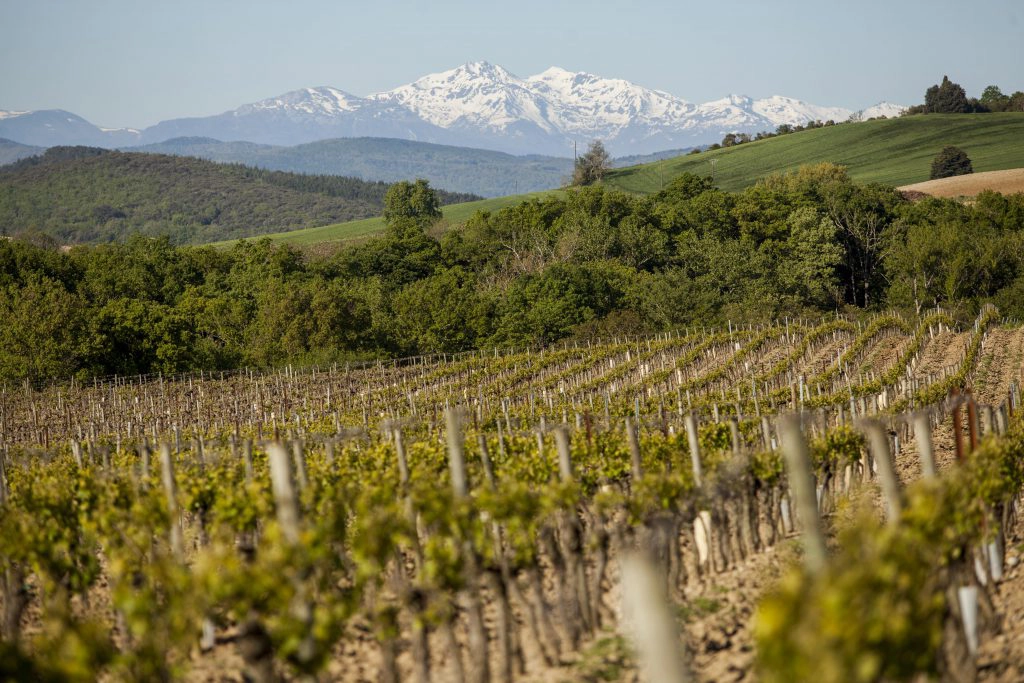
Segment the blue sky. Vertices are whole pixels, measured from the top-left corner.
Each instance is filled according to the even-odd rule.
[[[910,104],[921,101],[925,88],[947,74],[974,95],[993,82],[1007,92],[1024,88],[1024,3],[1019,0],[775,0],[635,0],[573,2],[518,0],[514,2],[450,1],[219,0],[163,2],[144,0],[0,0],[0,109],[66,108],[101,126],[146,126],[166,118],[206,115],[305,86],[331,85],[358,95],[389,89],[426,74],[483,58],[524,77],[553,65],[627,79],[698,103],[736,92],[756,97],[782,93],[818,104],[861,108],[881,100]]]

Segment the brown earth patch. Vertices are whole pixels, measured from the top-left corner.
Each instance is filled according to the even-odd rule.
[[[920,194],[938,197],[972,197],[986,190],[1007,194],[1024,192],[1024,168],[984,172],[939,179],[898,187],[908,199],[914,200]]]

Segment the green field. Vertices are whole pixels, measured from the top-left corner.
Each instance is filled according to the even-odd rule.
[[[927,115],[840,125],[809,130],[727,148],[612,171],[604,184],[637,194],[656,192],[666,183],[683,172],[710,175],[712,168],[711,160],[715,160],[715,184],[724,190],[741,190],[770,174],[795,170],[802,165],[823,162],[832,162],[846,166],[852,178],[860,182],[877,182],[897,186],[928,180],[931,161],[943,146],[951,144],[963,148],[972,160],[975,172],[1024,167],[1024,115],[1013,113],[965,115]]]
[[[384,227],[383,217],[371,218],[303,229],[258,236],[261,238],[269,238],[275,242],[284,242],[298,246],[358,239],[382,232]],[[478,211],[495,211],[501,208],[558,191],[549,191],[503,197],[449,205],[442,207],[443,219],[450,225],[462,224]],[[233,244],[235,240],[216,243],[212,246],[225,246]]]
[[[971,158],[975,172],[1024,167],[1024,114],[991,113],[968,115],[930,115],[847,124],[809,130],[736,146],[612,171],[604,182],[607,186],[633,193],[647,194],[657,191],[684,171],[709,176],[715,159],[715,184],[724,190],[739,191],[770,174],[795,170],[802,165],[830,161],[846,166],[852,178],[860,182],[877,182],[897,186],[928,180],[931,161],[943,146],[951,144],[963,148]],[[383,221],[380,217],[267,235],[274,241],[303,245],[357,239],[383,231]],[[462,223],[478,211],[491,211],[550,193],[540,192],[451,205],[443,208],[445,220],[451,225]]]

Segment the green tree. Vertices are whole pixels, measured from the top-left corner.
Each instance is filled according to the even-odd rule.
[[[595,140],[590,145],[586,153],[576,159],[572,183],[576,186],[585,186],[600,181],[611,167],[611,157],[600,140]]]
[[[946,146],[935,157],[931,166],[930,179],[936,179],[957,176],[973,173],[971,160],[963,150],[954,146]]]
[[[1019,249],[1019,239],[1012,233],[1000,235],[998,229],[975,226],[968,230],[960,220],[951,220],[949,215],[939,215],[937,223],[922,222],[908,227],[904,238],[892,240],[886,254],[886,270],[893,284],[889,292],[889,302],[896,304],[913,304],[918,313],[925,306],[940,304],[953,306],[993,295],[1002,287],[1011,283],[1014,271],[1011,254]]]
[[[480,298],[476,279],[459,267],[439,271],[431,276],[408,285],[396,294],[393,302],[396,337],[402,340],[402,351],[406,353],[457,352],[474,348],[479,334],[488,332],[487,306]]]
[[[928,88],[925,95],[924,113],[965,113],[971,110],[964,88],[952,81],[945,75],[941,84],[932,86]]]
[[[502,303],[492,343],[497,345],[548,344],[569,335],[576,326],[604,316],[617,308],[622,298],[626,282],[624,276],[631,271],[618,264],[609,262],[598,262],[584,265],[568,264],[555,264],[539,274],[520,277],[509,289]]]
[[[23,288],[9,285],[0,288],[0,367],[0,377],[19,381],[24,380],[35,382],[69,377],[85,365],[96,347],[96,341],[88,324],[82,299],[67,291],[60,283],[45,277],[29,276]]]
[[[995,112],[1006,111],[1009,105],[1010,100],[1009,96],[1003,94],[1000,88],[995,85],[989,85],[984,90],[979,101],[986,108],[990,111]]]
[[[442,217],[437,193],[431,188],[427,180],[421,178],[412,183],[405,181],[398,182],[392,185],[385,194],[383,216],[386,222],[390,225],[401,219],[411,219],[425,228],[430,226]]]
[[[838,238],[836,224],[811,207],[801,207],[793,212],[788,219],[790,234],[784,246],[784,258],[778,260],[778,279],[784,291],[790,294],[797,305],[821,309],[826,309],[842,303],[841,289],[838,281],[837,268],[842,261],[844,253],[843,247]]]
[[[1006,111],[1017,112],[1024,112],[1024,91],[1016,91],[1010,96]]]

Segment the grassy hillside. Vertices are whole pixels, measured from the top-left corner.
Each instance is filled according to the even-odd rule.
[[[282,242],[299,246],[356,239],[369,236],[384,230],[384,223],[381,216],[292,231],[287,231],[258,236],[268,237],[275,242]],[[478,211],[494,212],[501,208],[559,191],[547,191],[467,202],[453,204],[441,207],[445,222],[453,225],[463,223]],[[226,240],[213,246],[226,246],[236,240]]]
[[[605,180],[605,185],[633,193],[654,193],[684,171],[710,176],[712,159],[716,160],[715,181],[720,188],[738,192],[770,174],[795,170],[802,165],[828,161],[847,166],[852,178],[860,182],[877,182],[898,186],[927,180],[932,159],[944,145],[951,144],[961,147],[968,153],[977,172],[1024,167],[1024,114],[991,113],[972,115],[931,115],[862,122],[808,130],[729,148],[682,156],[647,164],[613,170]],[[269,235],[273,240],[302,245],[350,239],[371,235],[384,229],[380,217],[290,232],[280,232]],[[444,210],[446,219],[453,224],[464,221],[478,210],[492,211],[545,193],[540,192],[451,205]]]
[[[152,154],[113,152],[96,148],[55,147],[38,157],[24,159],[0,170],[0,235],[37,230],[65,243],[104,242],[119,240],[136,231],[148,235],[169,235],[174,244],[201,243],[371,217],[381,214],[387,184],[334,176],[308,176],[213,163],[198,159]],[[446,203],[475,198],[471,195],[453,195],[441,192],[440,199]]]
[[[302,173],[342,175],[389,182],[424,177],[435,187],[487,197],[495,197],[556,187],[572,174],[572,159],[541,156],[518,156],[494,151],[395,139],[373,138],[345,138],[324,140],[295,146],[264,145],[247,142],[222,142],[208,138],[175,138],[168,141],[127,150],[199,157],[213,161],[241,163],[262,168]]]
[[[825,127],[639,166],[613,170],[605,181],[607,185],[635,193],[654,193],[683,171],[709,176],[715,159],[715,183],[724,190],[740,190],[773,173],[792,171],[804,164],[831,162],[847,166],[852,178],[860,182],[877,182],[898,186],[927,180],[932,160],[944,145],[955,145],[965,150],[971,159],[975,172],[1024,167],[1024,115],[1016,112],[964,115],[926,115]]]

